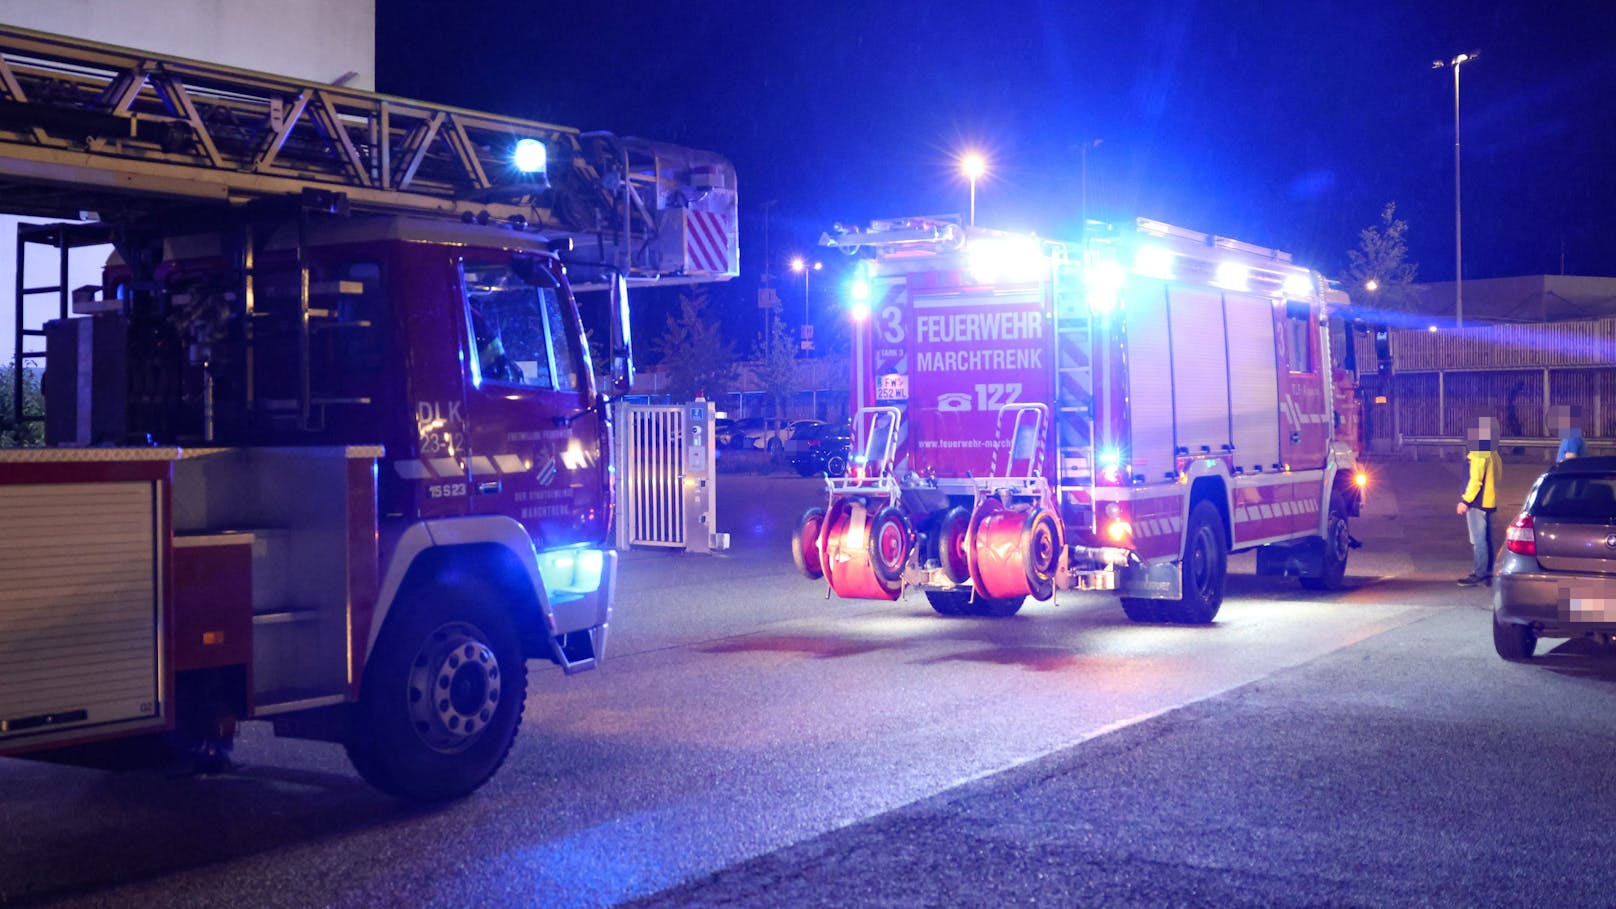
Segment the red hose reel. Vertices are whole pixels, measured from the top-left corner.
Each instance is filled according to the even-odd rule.
[[[811,579],[823,576],[840,597],[895,600],[902,591],[902,576],[913,545],[913,529],[901,509],[892,505],[873,505],[862,498],[843,498],[833,502],[830,509],[811,508],[803,515],[793,539],[793,554],[799,570]]]
[[[984,498],[971,515],[961,547],[966,557],[970,578],[979,596],[996,599],[1032,596],[1040,601],[1053,596],[1055,575],[1058,570],[1063,543],[1059,521],[1050,509],[1034,505],[1006,506],[998,498]],[[950,541],[943,539],[939,543],[946,546]]]

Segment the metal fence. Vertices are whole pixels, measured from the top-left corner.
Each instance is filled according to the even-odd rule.
[[[613,417],[618,432],[615,459],[618,481],[617,543],[621,548],[642,547],[675,548],[697,553],[727,548],[729,535],[716,532],[716,469],[712,446],[713,408],[707,401],[692,404],[668,405],[617,403]]]
[[[1412,443],[1462,440],[1483,416],[1495,420],[1502,438],[1521,445],[1556,436],[1547,414],[1549,406],[1568,405],[1574,409],[1574,422],[1592,442],[1616,440],[1616,317],[1551,323],[1504,323],[1445,330],[1392,329],[1378,341],[1372,334],[1355,336],[1360,388],[1365,406],[1365,435],[1372,450],[1396,451]],[[1389,357],[1389,368],[1376,369]]]

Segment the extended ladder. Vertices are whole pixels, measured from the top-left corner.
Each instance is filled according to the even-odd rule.
[[[735,181],[730,163],[713,153],[326,85],[0,25],[0,210],[10,214],[119,221],[174,205],[298,196],[312,190],[339,194],[351,210],[495,221],[574,241],[576,261],[598,263],[639,278],[675,284],[722,280],[739,274]],[[544,169],[525,172],[515,166],[514,151],[523,139],[541,143]]]

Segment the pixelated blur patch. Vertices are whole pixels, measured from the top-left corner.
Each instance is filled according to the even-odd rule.
[[[1577,623],[1616,622],[1616,593],[1609,586],[1585,585],[1561,585],[1559,589],[1561,618]]]

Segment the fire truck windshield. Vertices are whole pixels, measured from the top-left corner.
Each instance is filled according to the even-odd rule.
[[[543,270],[518,269],[509,263],[483,265],[468,263],[463,267],[468,322],[473,333],[476,366],[480,381],[536,387],[575,393],[582,389],[579,350],[556,287],[527,282],[521,272],[527,272],[542,281]]]

